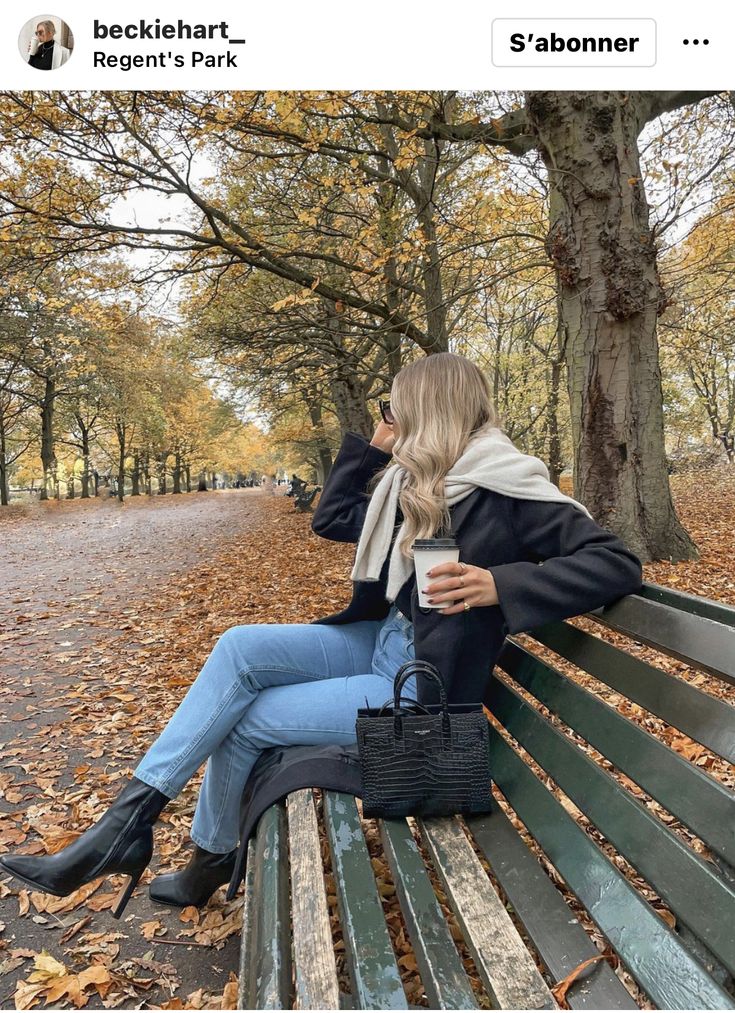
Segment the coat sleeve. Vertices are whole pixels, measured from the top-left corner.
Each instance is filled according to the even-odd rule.
[[[351,432],[347,432],[333,464],[312,518],[311,527],[316,534],[331,540],[343,542],[358,542],[370,498],[365,489],[373,475],[391,461],[392,455],[371,444],[365,437]]]
[[[518,499],[506,497],[510,526],[526,560],[489,567],[496,584],[500,608],[510,634],[524,632],[542,624],[582,614],[640,590],[642,581],[642,562],[617,536],[603,528],[572,504]]]

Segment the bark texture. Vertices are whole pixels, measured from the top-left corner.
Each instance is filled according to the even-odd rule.
[[[546,248],[558,274],[560,323],[565,342],[574,448],[574,496],[584,502],[598,522],[618,534],[642,560],[698,558],[697,549],[675,515],[665,463],[661,378],[656,333],[657,318],[667,305],[656,265],[656,250],[641,173],[637,140],[647,112],[634,92],[532,92],[527,95],[527,113],[536,133],[550,180],[550,222]]]

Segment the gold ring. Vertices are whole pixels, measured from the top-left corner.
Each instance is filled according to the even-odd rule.
[[[460,578],[460,586],[463,587],[464,587],[464,579],[463,575],[460,575],[459,580]]]
[[[465,611],[469,611],[471,606],[468,604],[466,600],[464,602],[464,609]]]

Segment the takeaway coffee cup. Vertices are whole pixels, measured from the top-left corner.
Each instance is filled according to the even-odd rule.
[[[445,562],[457,562],[459,558],[459,546],[454,538],[440,538],[418,539],[413,543],[414,562],[419,602],[419,606],[423,608],[444,608],[448,606],[448,601],[440,602],[431,606],[422,591],[433,578],[427,578],[426,573],[435,566]]]
[[[33,56],[38,52],[39,46],[39,41],[38,36],[34,34],[31,39],[29,47],[29,56]]]

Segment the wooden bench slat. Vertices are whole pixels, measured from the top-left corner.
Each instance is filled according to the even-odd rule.
[[[735,970],[735,891],[718,873],[661,823],[648,808],[619,786],[615,779],[520,696],[494,676],[489,690],[488,705],[492,713],[551,776],[558,785],[654,888],[675,913],[731,971]],[[712,918],[712,911],[718,911],[718,918]]]
[[[243,918],[241,933],[239,978],[237,1006],[238,1010],[247,1010],[253,1008],[254,996],[252,986],[254,979],[252,971],[253,955],[254,924],[257,908],[257,899],[254,894],[255,866],[255,836],[248,841],[244,885]]]
[[[431,1008],[455,1010],[478,1008],[476,1000],[430,880],[422,857],[407,822],[403,820],[379,821],[384,851],[389,864],[424,988]]]
[[[568,814],[525,762],[492,725],[490,730],[490,750],[493,778],[516,813],[614,948],[629,971],[659,1009],[735,1009],[732,997],[709,976],[676,935]]]
[[[620,714],[612,707],[518,644],[509,644],[501,665],[505,672],[605,756],[701,838],[729,864],[735,865],[735,794],[645,730]]]
[[[608,606],[585,613],[604,625],[708,672],[714,676],[735,685],[735,626],[680,611],[676,608],[635,595],[629,595]]]
[[[534,638],[611,688],[651,712],[730,762],[735,762],[735,734],[732,706],[665,672],[568,623],[551,623],[535,629],[532,634]],[[502,652],[499,663],[504,667]],[[507,641],[503,651],[510,645]]]
[[[324,793],[324,809],[347,957],[358,1007],[365,1009],[406,1009],[406,999],[387,928],[354,798],[350,795],[329,791]]]
[[[467,823],[474,839],[488,860],[494,873],[547,968],[557,982],[561,981],[580,964],[593,957],[599,957],[599,952],[537,859],[532,853],[503,811],[497,806],[491,814],[467,818]],[[568,990],[565,998],[572,1009],[591,1010],[614,1009],[638,1009],[636,1003],[606,960],[599,960],[586,970]]]
[[[554,1009],[558,1007],[504,906],[494,889],[471,845],[455,819],[428,819],[420,822],[423,837],[431,854],[434,865],[442,880],[450,903],[461,926],[468,946],[487,990],[499,1009]]]
[[[339,1009],[339,988],[323,871],[317,821],[312,790],[308,789],[295,792],[288,796],[287,805],[290,853],[294,972],[297,1009]]]
[[[672,606],[684,612],[710,619],[735,627],[735,607],[720,602],[655,584],[643,582],[640,596],[650,600]]]
[[[249,856],[246,885],[251,890],[248,894],[248,930],[250,938],[249,983],[246,1009],[281,1010],[291,1007],[291,941],[289,905],[288,847],[285,808],[282,802],[267,809],[261,817],[256,832],[253,852]]]

